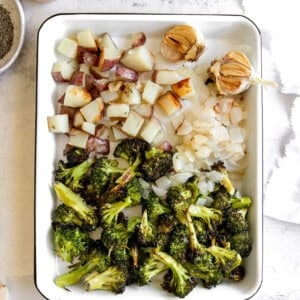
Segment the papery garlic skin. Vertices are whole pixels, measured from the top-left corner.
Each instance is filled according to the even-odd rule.
[[[203,35],[192,27],[188,25],[178,25],[173,27],[164,34],[161,47],[161,52],[164,57],[169,60],[173,62],[178,62],[182,60],[189,61],[196,61],[200,56],[203,52],[205,48],[205,44]]]

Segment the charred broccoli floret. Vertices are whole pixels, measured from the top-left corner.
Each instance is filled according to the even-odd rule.
[[[169,205],[174,213],[176,217],[181,224],[186,224],[186,212],[188,211],[189,207],[192,203],[192,194],[190,190],[186,189],[183,185],[179,184],[169,188],[168,193],[167,191],[166,201]]]
[[[162,284],[162,288],[175,295],[178,297],[183,298],[190,293],[196,284],[194,280],[190,275],[187,269],[170,255],[155,248],[153,248],[151,252],[151,256],[166,265],[170,269],[164,277],[164,281]]]
[[[172,158],[172,154],[168,152],[166,152],[161,149],[154,147],[151,148],[151,149],[145,152],[145,159],[141,164],[139,169],[141,173],[142,178],[146,180],[147,181],[154,181],[168,173],[172,170],[173,166]]]
[[[133,138],[129,139],[125,139],[119,143],[118,144],[115,149],[113,155],[118,158],[121,158],[125,160],[131,165],[136,162],[137,158],[138,159],[142,162],[145,158],[145,152],[151,149],[151,145],[149,143],[142,139],[136,138]]]
[[[199,218],[204,222],[207,224],[208,228],[210,231],[214,231],[216,227],[217,226],[221,224],[223,220],[223,216],[222,212],[216,209],[207,207],[203,205],[197,205],[191,204],[188,209],[188,213],[193,217],[195,217]]]
[[[84,227],[84,221],[79,217],[77,213],[73,208],[69,207],[62,203],[55,209],[53,214],[52,221],[52,225],[54,230],[57,225],[62,224],[72,226]]]
[[[83,256],[87,254],[90,248],[91,240],[88,233],[81,230],[77,227],[72,227],[59,225],[55,227],[54,236],[54,246],[56,254],[63,260],[67,262],[73,262],[74,259]]]
[[[147,210],[149,220],[153,223],[155,224],[160,215],[170,213],[170,208],[163,204],[161,202],[160,198],[152,191],[151,191],[148,196],[147,198],[142,199],[142,206],[143,210]]]
[[[96,161],[91,168],[91,173],[90,177],[91,187],[95,192],[98,195],[100,195],[106,191],[110,186],[120,175],[121,174],[123,174],[125,170],[119,168],[118,166],[118,162],[115,160],[109,159],[106,157],[101,157],[96,160]]]
[[[61,159],[58,163],[57,168],[55,172],[55,180],[64,184],[70,188],[74,191],[77,191],[83,187],[82,182],[82,181],[86,175],[87,176],[94,161],[93,159],[87,159],[79,164],[71,167],[67,165],[69,164],[68,163],[64,163]]]
[[[222,173],[223,177],[220,183],[221,183],[226,190],[231,196],[234,195],[235,191],[235,188],[232,182],[229,177],[229,175],[227,171],[222,162],[218,162],[220,163],[215,164],[212,168],[217,171],[221,173]]]
[[[171,233],[168,246],[167,248],[167,252],[175,259],[182,262],[186,261],[188,252],[189,244],[189,233],[185,225],[181,225],[176,226]]]
[[[241,232],[248,231],[249,227],[249,223],[247,219],[246,220],[247,211],[249,211],[245,208],[241,209],[229,209],[227,212],[225,222],[225,226],[228,231],[233,234]]]
[[[73,208],[71,209],[75,210],[78,215],[83,221],[91,230],[96,229],[96,228],[98,224],[98,219],[94,208],[88,205],[85,201],[80,195],[75,193],[69,188],[62,183],[57,181],[54,185],[54,189],[58,198],[67,206]]]
[[[153,277],[168,269],[168,268],[169,267],[159,260],[153,257],[151,257],[147,259],[139,269],[138,282],[139,285],[143,285],[147,284],[151,281]]]
[[[95,249],[84,258],[79,264],[75,264],[72,268],[72,270],[57,277],[55,280],[56,285],[63,288],[69,286],[73,285],[79,282],[84,276],[93,271],[96,270],[101,273],[107,269],[109,265],[110,261],[109,257],[104,253],[98,250],[99,249]]]
[[[109,267],[103,272],[101,273],[95,271],[86,276],[84,281],[86,285],[86,289],[90,291],[91,290],[104,290],[113,292],[117,294],[119,293],[123,293],[126,285],[127,280],[127,276],[126,269],[125,269],[120,266],[113,265]]]
[[[110,226],[116,223],[119,215],[124,209],[135,206],[140,204],[142,196],[143,189],[141,184],[137,178],[134,178],[130,181],[129,181],[125,187],[125,192],[126,196],[123,201],[119,201],[112,203],[106,203],[100,207],[100,212],[101,222],[103,226]]]
[[[230,204],[232,209],[247,209],[251,206],[252,202],[251,198],[247,196],[243,196],[245,197],[232,197],[229,201]]]
[[[229,238],[230,248],[236,251],[240,254],[242,258],[247,257],[249,256],[252,250],[252,238],[249,232],[247,231],[243,231],[245,232],[240,232],[233,235]]]
[[[224,272],[225,276],[230,273],[241,264],[242,260],[242,259],[239,253],[234,250],[227,248],[222,247],[215,245],[213,245],[205,249],[212,255],[213,255],[217,263],[219,263],[222,268]]]
[[[72,166],[77,165],[88,159],[89,155],[88,151],[86,149],[74,147],[67,151],[66,155],[67,161],[69,166]]]
[[[231,280],[237,282],[241,281],[244,277],[245,275],[245,271],[244,267],[240,265],[231,272],[228,274],[227,275],[226,279],[229,280]]]

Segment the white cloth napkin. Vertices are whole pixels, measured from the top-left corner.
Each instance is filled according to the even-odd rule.
[[[285,149],[285,156],[278,160],[278,165],[274,170],[266,189],[264,207],[265,214],[278,219],[286,221],[300,224],[300,117],[300,97],[295,99],[292,111],[291,120],[291,126],[293,130],[293,136],[290,140]]]
[[[246,15],[253,19],[262,31],[264,44],[269,44],[273,60],[277,68],[281,84],[281,91],[284,93],[289,93],[300,94],[300,82],[298,72],[300,68],[300,61],[298,58],[300,51],[300,42],[298,38],[298,31],[300,27],[300,17],[299,19],[300,4],[299,0],[285,0],[284,2],[271,0],[243,0],[242,4]]]

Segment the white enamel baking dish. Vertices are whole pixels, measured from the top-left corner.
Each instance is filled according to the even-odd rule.
[[[153,51],[158,51],[162,34],[168,28],[176,24],[187,23],[202,31],[207,41],[207,50],[201,59],[205,64],[229,50],[243,50],[249,57],[257,73],[261,74],[261,42],[259,30],[252,21],[242,16],[224,15],[184,15],[122,14],[63,14],[51,17],[42,24],[38,34],[37,86],[36,135],[35,209],[35,279],[36,287],[45,298],[53,300],[76,299],[84,300],[95,299],[111,299],[115,297],[124,299],[135,299],[141,297],[145,299],[170,299],[175,297],[160,289],[159,284],[154,281],[152,285],[141,287],[134,286],[127,287],[124,294],[117,296],[102,291],[86,292],[81,286],[72,288],[68,291],[57,287],[53,280],[59,273],[62,268],[53,251],[51,227],[51,215],[55,205],[55,199],[51,186],[53,179],[53,172],[57,157],[62,151],[62,141],[58,135],[49,134],[47,127],[46,117],[55,113],[55,104],[57,100],[57,87],[51,76],[52,63],[57,59],[55,49],[59,40],[69,33],[76,32],[82,29],[90,28],[96,33],[109,32],[118,44],[124,44],[131,33],[139,31],[145,32],[147,39],[147,43]],[[246,261],[246,275],[243,281],[238,283],[225,283],[211,289],[196,287],[185,299],[244,299],[251,298],[258,290],[262,281],[262,115],[262,96],[260,87],[254,86],[246,94],[246,101],[249,114],[247,127],[249,132],[247,150],[249,161],[241,187],[242,193],[252,196],[253,204],[249,214],[251,229],[254,239],[253,251]]]

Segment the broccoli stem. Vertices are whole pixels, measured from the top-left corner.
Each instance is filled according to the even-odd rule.
[[[78,267],[77,268],[58,277],[55,280],[56,285],[62,288],[73,285],[77,283],[87,274],[94,270],[99,264],[99,258],[93,258],[95,259],[89,261],[83,265]]]

